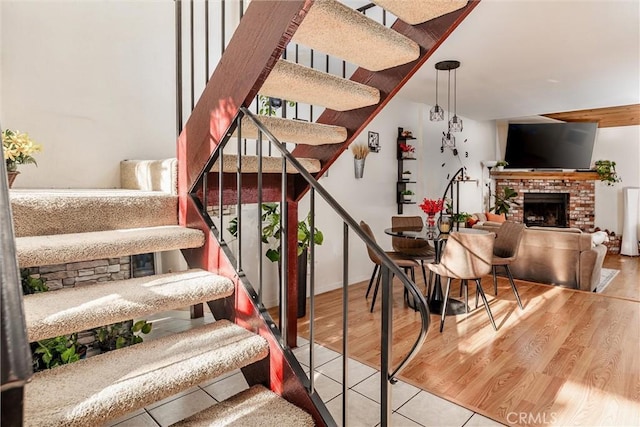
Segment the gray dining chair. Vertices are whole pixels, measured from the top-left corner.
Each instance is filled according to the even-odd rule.
[[[365,298],[369,298],[368,297],[375,277],[376,281],[370,312],[373,312],[381,278],[381,271],[380,267],[382,263],[381,259],[374,253],[368,245],[366,245],[369,257],[374,264],[374,269],[367,289]],[[399,267],[404,269],[405,273],[410,273],[412,281],[415,283],[415,267],[418,267],[418,262],[414,259],[405,257],[405,256],[394,251],[386,251],[385,254],[390,257],[393,262]],[[361,221],[360,226],[367,235],[376,243],[375,237],[369,225],[363,221]],[[408,297],[409,298],[408,292],[405,288],[405,300],[409,303]]]
[[[444,298],[444,304],[446,305],[449,297],[452,279],[458,279],[465,282],[473,279],[476,283],[476,295],[480,295],[493,328],[497,330],[495,322],[481,284],[481,277],[489,274],[492,269],[492,263],[495,233],[468,233],[452,232],[449,236],[445,245],[440,262],[436,264],[427,264],[428,268],[436,274],[448,278]],[[446,313],[446,309],[442,309],[440,331],[443,331]]]
[[[427,299],[430,299],[432,276],[434,274],[430,271],[428,281],[426,276],[425,261],[435,263],[435,249],[429,244],[427,240],[421,239],[416,239],[400,237],[392,237],[392,246],[395,251],[415,260],[420,262],[421,266]],[[423,227],[423,219],[419,216],[392,216],[392,227],[410,227],[416,231],[420,231]]]
[[[510,269],[510,264],[516,260],[518,253],[519,247],[523,237],[525,228],[524,224],[511,221],[505,221],[496,232],[496,238],[493,252],[492,267],[492,272],[494,288],[494,294],[498,296],[496,271],[498,266],[504,267],[511,287],[513,291],[520,309],[524,309]]]

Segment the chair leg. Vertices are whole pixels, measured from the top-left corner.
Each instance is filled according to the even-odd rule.
[[[476,286],[475,303],[475,309],[479,308],[478,307],[479,294],[479,290]]]
[[[478,293],[479,293],[482,299],[491,323],[495,331],[497,331],[497,328],[493,317],[489,306],[485,295],[481,285],[480,279],[475,279]]]
[[[511,287],[516,297],[517,302],[521,310],[522,308],[523,310],[523,305],[522,305],[518,290],[514,282],[512,274],[510,270],[509,265],[505,265],[505,269],[507,273]]]
[[[370,311],[372,314],[374,307],[378,292],[381,279],[381,271],[379,271],[377,277],[376,284],[374,290],[371,306]]]
[[[443,301],[441,318],[440,329],[440,333],[442,333],[444,325],[446,313],[446,308],[449,296],[452,278],[447,278],[447,284],[445,293]]]
[[[469,312],[468,303],[468,282],[466,279],[461,281],[461,292],[462,290],[462,286],[464,286],[465,294],[465,312],[467,313]]]
[[[434,275],[433,271],[430,270],[429,274],[428,283],[426,287],[427,295],[427,300],[429,301],[431,298],[432,289],[433,273]]]
[[[427,286],[427,282],[426,271],[424,263],[424,260],[420,260],[421,264],[422,274],[423,272],[423,279],[425,284],[425,288]]]
[[[493,265],[495,266],[492,266],[492,272],[494,288],[494,294],[496,297],[498,292],[497,287],[497,281],[496,272],[497,266]]]
[[[407,306],[415,311],[418,311],[417,304],[413,299],[413,304],[411,303],[410,296],[408,289],[404,288],[403,292],[404,294],[404,299]],[[413,267],[406,267],[404,272],[410,272],[410,277],[414,284],[415,282],[415,271]]]
[[[377,272],[379,268],[379,265],[375,263],[373,271],[366,293],[365,298],[368,298],[371,288]]]

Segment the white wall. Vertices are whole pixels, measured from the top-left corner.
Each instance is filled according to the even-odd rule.
[[[175,102],[173,1],[28,1],[1,1],[0,5],[2,62],[0,109],[2,126],[27,132],[45,148],[36,156],[38,167],[27,165],[20,168],[22,173],[16,181],[16,187],[63,188],[106,188],[119,186],[119,162],[124,159],[157,159],[175,156]]]
[[[613,186],[608,186],[602,182],[596,182],[595,201],[596,205],[595,220],[595,226],[621,234],[623,226],[623,187],[640,187],[640,126],[624,126],[626,127],[599,128],[596,137],[592,159],[592,164],[597,160],[611,160],[616,162],[616,170],[623,181]]]
[[[485,160],[491,160],[495,158],[496,125],[494,121],[476,121],[462,116],[463,132],[454,133],[458,155],[454,156],[452,150],[447,148],[441,153],[441,142],[443,133],[447,128],[447,121],[435,122],[429,121],[429,110],[431,106],[421,104],[421,116],[422,130],[427,148],[422,156],[420,163],[424,173],[422,193],[426,197],[433,199],[442,197],[450,178],[462,167],[466,167],[468,176],[472,181],[459,184],[460,192],[460,204],[459,211],[472,213],[486,211],[486,184],[488,180],[488,170],[482,166],[481,162]]]

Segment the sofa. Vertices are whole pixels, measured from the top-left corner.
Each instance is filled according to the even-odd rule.
[[[550,284],[587,291],[594,291],[599,283],[601,269],[607,250],[606,246],[591,233],[586,233],[574,228],[538,227],[527,227],[520,245],[517,259],[510,265],[514,278],[529,281]],[[472,227],[499,233],[500,223],[481,220]]]

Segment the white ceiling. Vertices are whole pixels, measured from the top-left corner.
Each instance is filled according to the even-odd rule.
[[[640,103],[640,0],[559,1],[483,0],[479,4],[403,88],[397,95],[406,99],[431,105],[435,104],[435,63],[442,60],[454,59],[462,62],[457,74],[458,83],[457,114],[477,120],[488,120]],[[439,104],[447,110],[447,72],[440,72]]]

